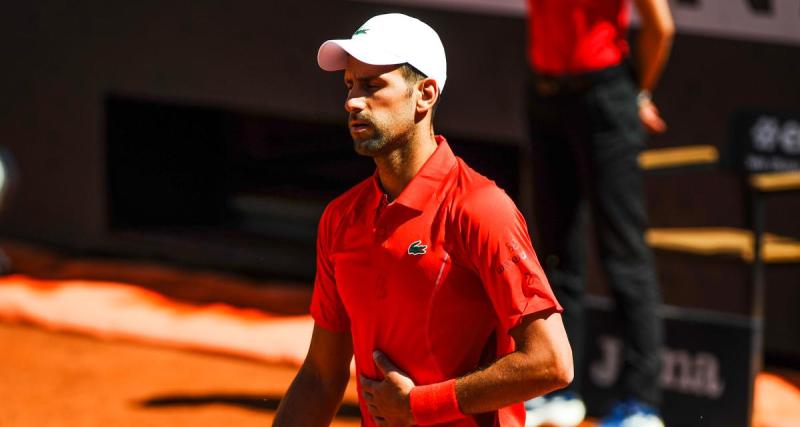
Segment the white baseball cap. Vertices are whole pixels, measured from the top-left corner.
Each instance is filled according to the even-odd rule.
[[[325,71],[336,71],[345,69],[348,55],[362,62],[373,65],[387,65],[408,63],[426,76],[436,81],[440,91],[444,88],[446,80],[446,58],[444,48],[438,35],[431,27],[418,19],[397,13],[374,16],[356,30],[350,39],[328,40],[321,45],[317,58],[319,66]]]

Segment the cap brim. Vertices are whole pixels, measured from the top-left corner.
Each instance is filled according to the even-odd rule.
[[[320,67],[326,71],[336,71],[344,69],[347,64],[347,57],[351,56],[362,62],[373,65],[384,65],[399,64],[407,62],[395,54],[383,50],[371,43],[364,41],[349,39],[344,39],[340,40],[329,40],[322,44],[318,52],[317,60]]]

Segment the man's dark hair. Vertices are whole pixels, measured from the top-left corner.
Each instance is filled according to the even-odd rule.
[[[428,77],[416,68],[406,62],[400,66],[401,75],[402,74],[408,85],[410,90],[412,85]],[[433,107],[432,112],[432,118],[434,117],[439,105],[439,100],[438,98]],[[441,93],[439,97],[441,97]]]
[[[426,75],[413,66],[408,63],[405,63],[400,66],[400,70],[403,76],[409,85],[412,85],[423,79],[427,77]]]

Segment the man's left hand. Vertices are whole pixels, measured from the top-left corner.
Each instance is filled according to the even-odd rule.
[[[369,379],[361,375],[360,380],[362,388],[362,394],[368,409],[374,420],[380,426],[395,426],[404,427],[413,425],[414,421],[410,405],[410,393],[415,385],[408,375],[401,371],[381,351],[374,351],[373,356],[376,366],[383,372],[384,379],[380,381]]]

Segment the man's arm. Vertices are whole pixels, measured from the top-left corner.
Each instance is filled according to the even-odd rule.
[[[570,383],[573,377],[573,370],[571,349],[564,329],[560,314],[551,310],[525,316],[520,324],[510,331],[516,345],[516,350],[484,368],[457,379],[455,385],[456,399],[461,412],[471,414],[492,411],[564,387]],[[375,363],[384,372],[384,381],[375,381],[361,377],[364,397],[373,417],[379,425],[391,425],[408,426],[414,423],[409,397],[414,384],[403,372],[399,371],[384,354],[376,354]]]
[[[516,350],[483,369],[456,380],[456,395],[461,411],[468,414],[480,413],[494,410],[535,397],[566,386],[572,381],[573,375],[572,353],[560,314],[552,311],[524,316],[520,325],[509,331],[515,341]]]
[[[655,106],[649,98],[649,94],[656,85],[669,55],[675,28],[667,0],[635,0],[641,19],[641,29],[639,34],[636,54],[640,88],[642,95],[639,99],[640,118],[648,131],[656,133],[664,132],[666,126]]]
[[[641,18],[641,29],[639,34],[636,55],[638,64],[640,88],[644,90],[652,90],[656,85],[669,55],[675,28],[667,0],[636,0],[636,5]]]
[[[333,418],[340,404],[350,376],[350,364],[353,354],[351,334],[347,333],[336,333],[315,325],[306,359],[286,394],[279,405],[273,426],[284,427],[328,426]]]

